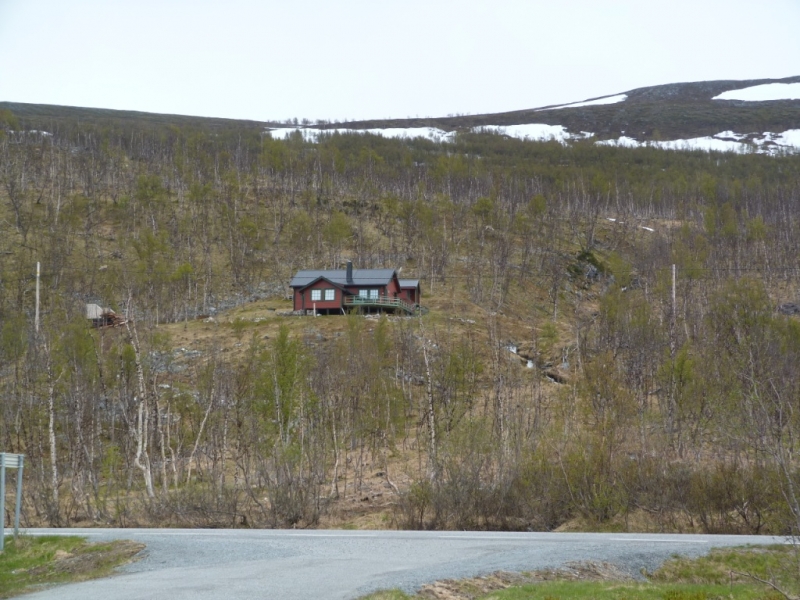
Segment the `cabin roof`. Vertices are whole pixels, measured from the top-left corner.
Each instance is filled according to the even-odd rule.
[[[399,284],[401,288],[415,288],[419,287],[419,279],[399,279]]]
[[[325,279],[336,285],[345,286],[376,286],[387,285],[395,275],[395,269],[352,269],[352,281],[347,281],[347,272],[344,268],[340,270],[302,270],[297,272],[290,283],[290,287],[295,288],[302,288],[311,284],[320,279]]]

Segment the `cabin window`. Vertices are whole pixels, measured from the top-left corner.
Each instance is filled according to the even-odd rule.
[[[331,301],[335,300],[335,290],[333,289],[325,289],[324,292],[324,297],[325,301]]]
[[[369,290],[364,289],[360,289],[358,292],[358,294],[359,298],[363,298],[365,299],[369,297]]]
[[[313,289],[312,291],[311,289],[311,300],[314,301],[321,301],[322,297],[322,290],[317,289]]]
[[[369,295],[370,299],[378,299],[379,295],[379,290],[377,289],[371,289],[373,290],[369,290]]]

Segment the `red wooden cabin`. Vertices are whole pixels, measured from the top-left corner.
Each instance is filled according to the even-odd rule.
[[[398,312],[412,315],[418,306],[420,297],[419,280],[399,280],[395,269],[353,269],[352,263],[348,261],[346,270],[303,270],[297,272],[290,284],[293,290],[293,307],[295,311],[313,312],[317,314],[342,314],[354,308],[364,312]]]

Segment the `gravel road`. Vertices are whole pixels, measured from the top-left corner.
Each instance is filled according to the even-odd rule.
[[[155,599],[182,600],[274,599],[352,599],[378,589],[397,588],[410,592],[433,580],[481,575],[498,570],[518,571],[561,566],[570,561],[591,560],[608,561],[637,576],[643,567],[651,571],[673,554],[695,556],[707,553],[711,547],[764,543],[782,543],[784,539],[749,536],[547,533],[287,530],[31,529],[30,534],[84,535],[91,540],[130,539],[146,544],[145,558],[122,569],[118,575],[106,579],[62,586],[25,596],[31,600]]]

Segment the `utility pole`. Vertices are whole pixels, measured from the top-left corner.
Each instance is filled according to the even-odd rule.
[[[39,321],[40,293],[40,262],[37,262],[36,271],[36,296],[35,319],[35,331],[38,337],[39,329]]]
[[[675,432],[676,428],[676,414],[677,412],[675,392],[676,383],[675,360],[677,347],[676,338],[676,265],[672,263],[672,281],[671,298],[672,302],[669,329],[671,368],[670,372],[669,403],[667,413],[667,427],[671,440]],[[682,456],[682,448],[679,440],[678,449],[679,456]]]

